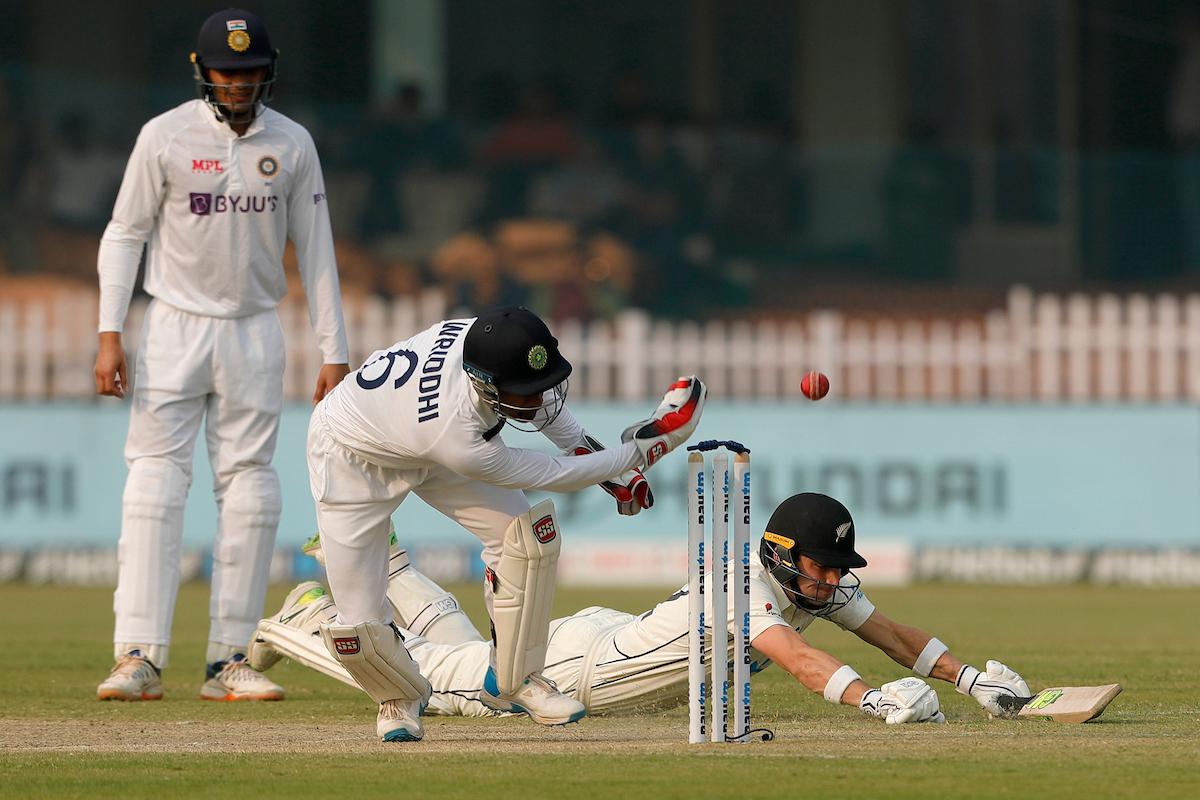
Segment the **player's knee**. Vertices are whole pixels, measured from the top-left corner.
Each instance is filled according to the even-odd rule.
[[[183,508],[192,477],[169,459],[153,457],[136,459],[131,462],[123,494],[123,502],[129,512],[138,516],[162,516],[170,511]]]
[[[434,642],[446,644],[457,644],[470,641],[483,641],[483,638],[460,607],[454,595],[447,592],[429,600],[409,624],[404,625],[414,633]]]
[[[274,468],[267,466],[254,466],[236,472],[230,477],[222,499],[224,509],[236,514],[261,518],[261,524],[276,525],[281,513],[282,504],[280,483]]]

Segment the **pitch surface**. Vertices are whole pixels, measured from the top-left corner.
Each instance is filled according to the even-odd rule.
[[[0,585],[0,598],[8,612],[0,623],[0,637],[9,647],[0,722],[0,795],[30,797],[134,797],[248,795],[261,798],[353,792],[359,796],[517,797],[762,797],[835,793],[863,797],[1065,797],[1200,796],[1200,625],[1200,591],[1053,587],[924,586],[870,592],[884,613],[934,632],[971,664],[995,657],[1016,667],[1033,686],[1121,682],[1126,690],[1098,721],[1080,726],[989,720],[975,704],[937,682],[948,725],[887,727],[848,708],[834,708],[775,668],[755,677],[754,721],[777,731],[776,742],[743,746],[687,746],[685,710],[587,720],[566,728],[546,729],[522,719],[428,719],[425,743],[384,746],[373,738],[373,706],[363,695],[287,662],[271,672],[290,692],[283,704],[212,704],[198,700],[207,611],[206,586],[185,586],[180,594],[165,701],[133,704],[97,703],[93,690],[110,665],[111,598],[109,590]],[[809,640],[848,661],[875,685],[906,672],[849,634],[818,623]],[[666,591],[562,590],[557,601],[560,613],[597,602],[638,612],[666,595]],[[478,624],[483,619],[478,586],[453,587]],[[289,588],[277,585],[269,595],[272,608]]]

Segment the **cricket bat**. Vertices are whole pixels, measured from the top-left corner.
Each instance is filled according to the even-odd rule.
[[[1003,719],[1039,719],[1067,723],[1082,723],[1096,718],[1123,689],[1118,683],[1091,687],[1056,687],[1044,689],[1032,697],[1015,697],[1001,696],[996,699],[1004,710]]]

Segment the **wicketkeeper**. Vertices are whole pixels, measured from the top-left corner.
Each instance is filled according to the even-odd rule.
[[[949,682],[995,716],[1002,715],[997,696],[1027,697],[1032,693],[1019,674],[997,661],[988,661],[983,672],[958,660],[943,642],[918,628],[890,620],[865,596],[853,571],[868,562],[855,551],[855,526],[847,509],[832,497],[807,492],[787,498],[775,511],[760,542],[759,562],[752,564],[750,602],[754,674],[776,662],[806,687],[831,703],[852,706],[887,723],[944,722],[936,692],[924,679],[931,677]],[[654,608],[638,615],[595,606],[551,622],[544,674],[593,713],[671,708],[687,702],[687,586]],[[495,712],[479,701],[488,670],[488,648],[450,594],[412,568],[403,550],[392,550],[395,620],[405,628],[409,651],[433,685],[427,714],[485,716]],[[248,654],[253,666],[264,670],[285,655],[353,686],[353,680],[321,646],[320,625],[336,611],[332,601],[317,582],[298,585],[277,615],[261,622]],[[874,688],[850,666],[805,641],[802,633],[817,618],[827,619],[876,647],[915,674]],[[308,548],[319,558],[319,547]]]
[[[526,309],[508,307],[470,319],[447,320],[375,354],[316,406],[308,433],[308,466],[330,589],[337,600],[337,619],[320,628],[330,654],[380,706],[376,732],[386,741],[419,740],[424,734],[418,718],[432,691],[393,624],[392,604],[387,601],[390,516],[411,493],[476,535],[484,545],[485,591],[494,645],[486,654],[489,667],[479,676],[480,700],[498,710],[523,712],[543,725],[565,724],[585,716],[584,704],[562,693],[543,674],[560,536],[550,500],[530,507],[523,490],[571,491],[595,484],[608,484],[626,513],[635,513],[653,501],[641,471],[687,440],[700,420],[707,391],[697,378],[679,378],[651,417],[625,429],[620,446],[602,450],[564,406],[571,367],[544,322]],[[507,446],[499,434],[506,425],[541,432],[566,454],[560,457]]]

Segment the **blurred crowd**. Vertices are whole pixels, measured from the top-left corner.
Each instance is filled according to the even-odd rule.
[[[435,285],[444,288],[451,308],[521,303],[549,317],[604,318],[629,305],[644,308],[659,316],[692,318],[757,309],[784,309],[801,302],[814,280],[835,278],[864,285],[912,280],[944,287],[956,278],[955,239],[973,217],[972,155],[939,142],[935,128],[914,121],[904,146],[887,148],[868,190],[882,213],[875,234],[854,240],[811,236],[813,157],[769,95],[743,120],[719,122],[662,110],[636,71],[616,78],[601,118],[582,122],[552,81],[523,86],[499,77],[480,91],[481,106],[469,120],[432,114],[418,85],[402,84],[378,108],[289,103],[284,91],[277,106],[312,130],[322,159],[345,293],[397,296]],[[95,252],[142,117],[96,118],[79,111],[63,114],[46,136],[23,124],[9,84],[0,83],[0,273],[52,275],[94,283]],[[1031,149],[994,152],[992,214],[994,223],[1056,223],[1060,173],[1057,152]]]

